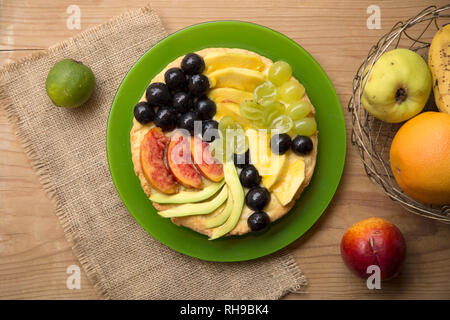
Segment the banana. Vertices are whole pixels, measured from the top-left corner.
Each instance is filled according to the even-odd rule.
[[[436,105],[440,111],[450,114],[450,25],[447,25],[438,30],[431,43],[428,55],[428,64],[432,74],[433,85],[433,89]]]

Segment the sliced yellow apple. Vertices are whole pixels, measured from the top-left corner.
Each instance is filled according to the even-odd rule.
[[[215,52],[207,54],[204,58],[206,69],[206,73],[209,73],[218,69],[229,67],[235,67],[251,69],[259,71],[263,70],[265,66],[260,56],[249,54],[230,52]]]
[[[261,72],[253,70],[241,68],[233,67],[226,67],[228,68],[219,69],[215,71],[208,74],[212,88],[222,88],[226,87],[231,88],[252,92],[256,87],[264,81],[264,76]]]
[[[274,185],[271,191],[283,206],[287,205],[293,198],[299,188],[303,182],[305,178],[305,163],[303,158],[295,155],[291,153],[289,156],[288,163],[287,167],[282,177],[279,182]]]
[[[216,88],[209,91],[208,95],[209,99],[213,100],[216,104],[219,103],[234,103],[240,105],[242,101],[248,100],[252,100],[254,98],[252,93],[247,91],[240,90],[233,88]]]

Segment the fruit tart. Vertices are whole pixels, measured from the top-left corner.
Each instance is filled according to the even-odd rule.
[[[220,48],[209,48],[177,58],[153,78],[141,100],[134,108],[133,126],[130,134],[132,158],[134,169],[144,191],[162,218],[170,218],[172,222],[208,236],[210,240],[232,235],[241,235],[266,229],[271,223],[288,213],[309,183],[313,174],[317,156],[318,134],[315,118],[315,110],[307,96],[303,85],[293,77],[290,65],[283,61],[273,62],[269,59],[254,52],[240,49]]]

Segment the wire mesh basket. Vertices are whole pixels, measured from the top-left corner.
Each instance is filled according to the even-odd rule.
[[[367,77],[365,72],[370,73],[374,64],[384,52],[392,50],[398,47],[408,48],[418,53],[427,61],[428,48],[436,31],[445,24],[450,23],[450,4],[439,8],[432,6],[425,9],[405,22],[397,22],[388,33],[381,37],[377,44],[371,48],[367,57],[360,67],[353,81],[353,93],[348,105],[348,110],[351,114],[352,126],[351,142],[355,146],[370,180],[379,185],[391,199],[398,202],[410,212],[445,223],[450,223],[450,205],[438,206],[429,205],[415,201],[400,189],[393,176],[389,160],[390,146],[395,134],[402,124],[390,124],[379,120],[367,113],[361,104],[361,98]],[[423,111],[437,110],[432,93]]]

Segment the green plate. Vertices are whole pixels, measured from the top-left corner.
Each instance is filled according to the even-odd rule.
[[[342,111],[338,98],[330,80],[320,66],[303,48],[282,34],[262,26],[244,22],[232,21],[219,21],[195,25],[179,31],[169,36],[150,49],[132,68],[124,79],[116,94],[109,117],[107,132],[107,153],[112,179],[121,198],[130,213],[147,232],[162,243],[177,251],[190,256],[206,260],[227,262],[249,260],[270,254],[286,246],[304,234],[320,217],[330,202],[338,186],[344,166],[346,143],[345,125]],[[316,117],[319,133],[319,146],[317,162],[312,181],[290,212],[261,233],[250,233],[244,236],[224,238],[211,241],[204,236],[189,229],[172,224],[169,219],[160,218],[142,190],[138,179],[134,173],[131,157],[129,135],[132,126],[133,110],[152,78],[157,74],[169,63],[178,57],[207,47],[222,47],[247,49],[258,53],[274,61],[281,60],[287,61],[292,67],[294,76],[305,86],[308,95],[316,109]]]

